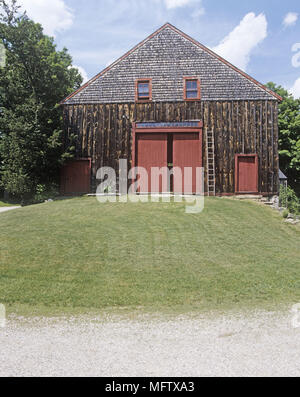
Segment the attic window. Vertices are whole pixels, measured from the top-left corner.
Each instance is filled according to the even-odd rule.
[[[135,97],[136,101],[151,101],[152,99],[152,80],[150,79],[139,79],[137,80],[136,81],[136,87],[135,91],[136,91]]]
[[[185,77],[184,80],[184,100],[200,100],[201,98],[200,85],[200,79],[195,77]]]

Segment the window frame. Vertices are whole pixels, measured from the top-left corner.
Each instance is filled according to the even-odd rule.
[[[152,101],[152,78],[139,78],[135,80],[135,102],[141,103],[150,102]],[[149,97],[141,98],[139,98],[138,86],[142,83],[148,83],[149,85]]]
[[[200,78],[198,77],[193,76],[183,77],[183,95],[184,101],[197,101],[201,100],[201,89]],[[193,98],[188,98],[187,95],[187,82],[190,81],[197,81],[197,97]]]

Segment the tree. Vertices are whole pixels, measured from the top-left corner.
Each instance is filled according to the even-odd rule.
[[[296,191],[299,196],[300,192],[300,99],[296,99],[281,86],[277,86],[271,82],[267,84],[267,86],[282,97],[283,101],[279,105],[279,114],[278,118],[279,128],[279,147],[280,165],[281,169],[286,175],[292,188]]]
[[[80,86],[82,79],[77,69],[72,68],[72,59],[65,48],[61,51],[57,51],[54,39],[43,34],[42,26],[29,19],[26,14],[20,14],[17,0],[13,0],[8,4],[6,0],[0,0],[0,39],[6,48],[6,67],[0,67],[0,160],[1,186],[11,194],[23,199],[34,195],[39,185],[49,186],[58,180],[59,169],[64,159],[72,153],[72,148],[63,148],[63,132],[62,111],[59,105],[61,100]]]

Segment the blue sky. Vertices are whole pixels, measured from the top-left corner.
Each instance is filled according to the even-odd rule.
[[[174,0],[19,0],[27,10],[30,17],[43,24],[47,34],[54,35],[59,48],[67,47],[73,58],[74,64],[79,67],[85,77],[91,78],[166,22],[171,23],[205,45],[209,47],[263,83],[273,81],[291,90],[295,96],[300,97],[300,0],[289,0],[284,2],[280,0]]]

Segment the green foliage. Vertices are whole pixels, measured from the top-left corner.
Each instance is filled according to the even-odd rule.
[[[72,60],[66,49],[57,51],[53,38],[44,35],[42,26],[33,22],[25,15],[19,14],[16,0],[9,5],[4,0],[0,0],[0,39],[6,48],[6,65],[0,69],[0,160],[1,186],[12,195],[27,200],[35,195],[39,184],[51,186],[57,179],[59,169],[63,161],[72,155],[73,143],[67,148],[63,146],[63,129],[62,110],[58,104],[61,100],[81,85],[82,79],[77,69],[72,68]]]
[[[280,166],[282,170],[287,176],[291,185],[296,191],[299,196],[300,192],[300,99],[294,99],[290,93],[281,86],[277,86],[271,82],[267,84],[267,86],[282,97],[283,101],[279,105],[279,113],[278,117],[279,131],[279,144]]]
[[[295,192],[292,188],[288,187],[286,188],[282,186],[280,188],[280,195],[279,199],[280,201],[280,205],[287,208],[289,212],[296,215],[300,214],[300,201]]]
[[[283,211],[282,215],[284,219],[288,219],[287,218],[289,214],[289,212],[287,209]]]
[[[30,196],[29,198],[25,199],[24,197],[22,201],[21,200],[21,205],[25,206],[42,203],[49,200],[52,200],[59,196],[59,190],[58,185],[54,184],[50,185],[44,185],[40,184],[36,186],[36,192],[34,196]]]
[[[112,187],[108,186],[107,185],[104,189],[104,193],[107,194],[113,193],[112,192]]]

